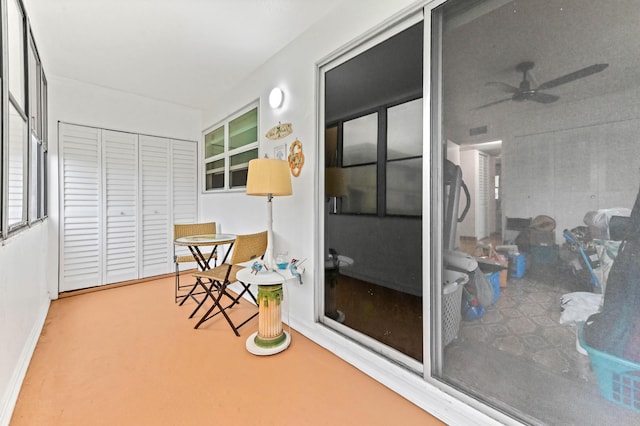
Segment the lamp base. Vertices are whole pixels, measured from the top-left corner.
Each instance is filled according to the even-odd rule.
[[[284,338],[279,344],[275,346],[264,347],[256,345],[256,338],[259,332],[255,332],[251,335],[249,337],[246,342],[246,349],[251,353],[255,355],[263,356],[268,355],[272,355],[283,351],[288,348],[291,342],[291,337],[289,333],[283,330]]]

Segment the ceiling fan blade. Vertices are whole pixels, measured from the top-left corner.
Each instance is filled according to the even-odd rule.
[[[475,108],[475,110],[480,109],[482,109],[488,107],[504,102],[512,100],[511,96],[510,98],[508,98],[492,102]]]
[[[484,84],[487,86],[493,86],[498,88],[507,93],[517,93],[519,90],[519,88],[513,86],[505,83],[499,82],[488,82]]]
[[[563,76],[546,82],[538,86],[537,90],[544,90],[558,86],[578,79],[583,78],[588,76],[602,71],[609,66],[606,64],[595,64],[590,66],[571,73],[567,74]]]
[[[545,104],[551,103],[557,101],[559,98],[559,96],[544,93],[536,92],[528,97],[527,99],[537,102]]]

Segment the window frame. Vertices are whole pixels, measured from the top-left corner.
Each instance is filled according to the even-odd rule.
[[[27,105],[28,101],[28,79],[27,72],[29,60],[27,47],[28,39],[28,24],[26,14],[21,0],[9,0],[6,4],[7,9],[5,30],[3,30],[3,39],[8,40],[3,45],[3,58],[5,77],[3,87],[3,111],[7,111],[3,115],[3,162],[4,166],[3,199],[3,228],[5,237],[28,225],[29,175],[29,149]],[[9,206],[12,195],[10,190],[12,170],[10,159],[12,155],[11,136],[13,130],[10,110],[13,109],[14,113],[23,123],[22,128],[22,170],[21,193],[20,218],[14,221],[9,216]],[[21,65],[15,67],[11,62],[11,45],[10,40],[12,36],[9,32],[10,25],[9,2],[13,2],[18,12],[20,23],[20,44],[21,52],[13,51],[20,54]],[[14,95],[11,85],[12,72],[17,71],[23,74],[19,78],[21,85],[13,88],[21,92]]]
[[[2,139],[0,147],[0,239],[6,239],[40,221],[44,220],[48,214],[48,148],[47,137],[48,131],[47,82],[37,46],[31,30],[31,26],[22,0],[11,0],[16,7],[21,21],[21,66],[11,68],[8,45],[9,33],[9,2],[2,2],[2,94],[1,98],[2,114]],[[10,112],[21,120],[22,168],[21,218],[10,223],[8,214],[10,174],[9,160],[10,150]],[[21,71],[20,86],[21,94],[16,98],[10,89],[9,74],[10,69]],[[30,118],[32,111],[36,112],[34,119]]]
[[[28,218],[29,224],[42,220],[48,215],[46,206],[47,198],[47,153],[48,149],[46,139],[48,124],[46,118],[48,111],[46,103],[47,97],[47,84],[38,50],[32,32],[28,27],[27,54],[33,53],[35,60],[35,69],[31,69],[31,65],[27,67],[27,81],[30,82],[33,74],[35,79],[36,89],[35,97],[30,92],[30,86],[28,82],[28,99],[27,108],[28,114],[29,164],[29,177]],[[36,104],[32,105],[31,99],[35,99]],[[37,115],[33,115],[34,109]]]
[[[248,161],[240,164],[231,165],[233,157],[255,150],[256,154],[255,158],[259,157],[260,120],[260,112],[259,101],[255,100],[213,125],[206,128],[202,133],[203,149],[202,148],[203,158],[203,174],[202,193],[230,192],[243,190],[247,185],[232,185],[233,173],[237,171],[248,170]],[[230,124],[235,120],[254,110],[256,111],[256,140],[236,148],[230,148]],[[208,173],[207,166],[221,160],[224,162],[222,175],[224,179],[224,184],[220,187],[207,188],[207,179]],[[206,137],[210,134],[223,128],[223,152],[206,157]]]

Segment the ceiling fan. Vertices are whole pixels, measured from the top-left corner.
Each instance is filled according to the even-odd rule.
[[[523,78],[518,87],[513,86],[502,82],[487,82],[486,85],[496,87],[507,93],[512,93],[510,97],[489,103],[476,108],[480,109],[484,108],[508,101],[514,101],[519,102],[529,100],[545,104],[551,103],[557,101],[559,96],[554,95],[541,92],[602,71],[609,66],[606,64],[595,64],[546,82],[541,84],[535,88],[531,88],[531,83],[527,78],[527,74],[534,66],[534,62],[530,61],[525,61],[518,64],[514,70],[523,74]]]

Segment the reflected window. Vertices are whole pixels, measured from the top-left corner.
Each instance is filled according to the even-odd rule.
[[[422,210],[422,157],[412,159],[391,161],[387,165],[387,183],[386,188],[387,194],[386,198],[387,208],[387,213],[393,215],[407,215],[416,216],[421,214]]]
[[[347,184],[347,194],[342,200],[342,212],[347,213],[376,214],[377,192],[377,178],[376,176],[377,166],[375,165],[356,166],[344,168],[344,177]]]
[[[387,149],[386,194],[386,213],[393,215],[408,215],[417,216],[422,214],[422,156],[423,146],[422,139],[423,121],[422,98],[410,101],[387,109],[387,135],[386,139]]]
[[[378,114],[374,113],[355,119],[343,122],[343,166],[356,165],[366,163],[374,163],[377,161],[378,131]]]
[[[422,124],[423,120],[422,98],[400,104],[389,108],[387,114],[387,160],[394,160],[422,156],[423,146],[422,132],[423,128]]]
[[[388,39],[362,52],[324,73],[326,88],[325,130],[325,199],[326,205],[324,246],[326,253],[323,306],[323,322],[417,372],[422,358],[422,213],[421,209],[422,143],[422,63],[423,23],[415,19],[409,27],[391,30]]]

